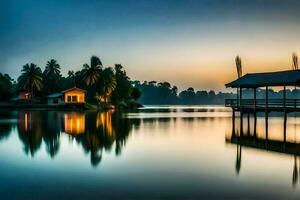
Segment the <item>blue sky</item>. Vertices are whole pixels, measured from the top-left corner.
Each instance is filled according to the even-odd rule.
[[[245,72],[279,70],[289,69],[291,52],[300,50],[299,42],[300,30],[299,10],[300,2],[288,0],[284,1],[270,0],[235,1],[223,0],[188,0],[184,1],[170,0],[100,1],[41,0],[37,1],[29,0],[1,0],[0,5],[0,72],[8,73],[15,78],[20,74],[21,67],[28,62],[34,62],[43,69],[47,60],[54,58],[61,64],[64,76],[70,70],[79,70],[84,63],[88,62],[91,55],[98,55],[106,66],[112,66],[116,63],[122,63],[132,79],[166,81],[178,85],[181,90],[191,85],[197,89],[214,89],[221,90],[225,82],[235,77],[234,58],[238,53],[242,56]]]

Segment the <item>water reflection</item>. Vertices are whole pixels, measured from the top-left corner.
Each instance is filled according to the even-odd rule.
[[[286,127],[286,142],[284,142],[283,118],[270,116],[268,133],[266,134],[264,117],[257,117],[257,128],[253,127],[254,119],[250,118],[251,125],[248,127],[246,115],[242,126],[244,130],[240,130],[240,121],[236,120],[236,127],[232,131],[231,111],[221,111],[225,108],[188,108],[168,107],[169,112],[161,112],[164,108],[143,110],[134,113],[102,112],[65,112],[27,111],[11,112],[0,114],[0,146],[1,154],[0,175],[3,185],[0,190],[0,196],[4,199],[19,199],[28,194],[28,199],[36,198],[41,199],[54,199],[58,197],[77,199],[89,199],[102,197],[106,199],[122,198],[129,199],[141,199],[149,197],[155,199],[241,199],[284,199],[288,197],[296,198],[300,195],[299,176],[299,160],[300,152],[297,145],[300,141],[300,121],[289,116]],[[226,143],[224,143],[224,130],[226,130]],[[37,189],[42,184],[44,189]],[[14,177],[25,177],[20,180]],[[15,192],[17,187],[19,192]]]
[[[278,116],[270,119],[268,116],[260,117],[256,119],[251,118],[248,114],[246,120],[240,117],[236,119],[232,117],[232,129],[230,134],[226,134],[226,142],[232,144],[236,145],[236,157],[235,170],[237,175],[239,175],[242,167],[242,148],[250,148],[262,151],[266,151],[269,153],[279,153],[284,155],[293,157],[292,180],[292,184],[295,188],[299,180],[300,166],[298,166],[299,159],[300,153],[300,145],[298,132],[299,124],[297,124],[297,119],[298,115],[294,115],[289,117],[286,115],[282,116]],[[246,132],[244,129],[245,125],[247,128]],[[239,124],[238,128],[235,124]]]
[[[23,147],[22,147],[25,154],[34,157],[41,147],[44,141],[46,151],[51,158],[54,158],[59,152],[61,139],[60,138],[62,134],[69,134],[71,139],[73,140],[82,147],[85,153],[90,154],[90,161],[93,166],[97,166],[101,161],[103,151],[111,151],[114,147],[115,154],[120,155],[125,144],[133,123],[140,123],[133,119],[123,118],[121,113],[112,111],[104,112],[85,112],[59,112],[51,111],[47,112],[33,111],[17,111],[19,112],[11,112],[17,116],[17,124],[12,123],[8,114],[1,113],[0,120],[0,140],[8,137],[16,125],[18,135]]]
[[[22,111],[18,113],[18,131],[19,137],[22,142],[24,146],[23,147],[24,152],[28,155],[30,153],[32,157],[37,152],[41,145],[42,141],[42,129],[43,131],[42,123],[41,119],[42,119],[41,113],[37,112],[26,112]]]
[[[70,113],[65,113],[64,116],[64,131],[69,134],[76,134],[74,135],[83,134],[85,131],[85,116],[84,112],[72,112]]]

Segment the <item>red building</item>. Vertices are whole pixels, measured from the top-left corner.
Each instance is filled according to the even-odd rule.
[[[22,100],[30,99],[30,93],[28,91],[24,90],[19,90],[18,93],[18,99],[24,99]]]

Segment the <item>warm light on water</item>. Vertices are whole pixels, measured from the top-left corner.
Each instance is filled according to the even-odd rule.
[[[64,116],[64,128],[66,133],[73,134],[83,134],[85,130],[85,114],[83,113],[78,113],[72,112],[70,113],[65,113]]]
[[[24,111],[0,112],[0,180],[1,184],[0,191],[1,199],[16,198],[35,199],[33,198],[52,199],[56,197],[78,199],[91,197],[100,198],[125,198],[129,199],[154,198],[189,198],[212,197],[232,198],[245,197],[249,199],[258,198],[270,198],[274,199],[297,198],[300,193],[300,181],[298,177],[300,164],[298,156],[276,152],[269,149],[248,147],[242,146],[229,142],[232,135],[232,126],[231,111],[223,107],[200,107],[196,106],[172,107],[156,107],[152,106],[133,113],[103,112],[104,113],[88,112]],[[283,141],[283,118],[279,116],[269,116],[268,141]],[[291,113],[288,117],[286,141],[292,143],[299,143],[300,120]],[[263,115],[258,117],[257,124],[257,139],[265,139],[265,123]],[[247,138],[247,118],[244,117],[243,132]],[[251,118],[249,136],[253,136],[253,119]],[[239,126],[239,118],[236,122],[236,132],[240,133]]]

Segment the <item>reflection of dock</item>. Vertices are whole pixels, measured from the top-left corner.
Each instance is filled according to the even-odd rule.
[[[235,169],[237,174],[239,174],[241,170],[242,166],[242,151],[243,147],[251,148],[269,152],[273,152],[285,154],[294,157],[294,164],[292,176],[292,185],[295,186],[298,182],[298,174],[300,173],[300,169],[298,169],[297,163],[299,163],[300,149],[300,143],[292,141],[287,140],[286,133],[287,126],[286,124],[287,118],[285,113],[283,124],[284,129],[282,135],[282,139],[275,139],[269,136],[268,129],[268,116],[265,117],[265,135],[263,136],[257,133],[257,118],[255,114],[254,119],[254,123],[253,132],[250,132],[250,118],[248,113],[247,126],[247,130],[245,133],[243,130],[243,121],[241,116],[240,121],[240,130],[236,132],[235,125],[235,118],[233,114],[232,123],[232,129],[231,136],[226,138],[226,143],[232,144],[236,145],[236,158]]]
[[[252,148],[269,151],[273,151],[275,152],[288,154],[300,156],[300,145],[299,143],[287,142],[275,140],[260,138],[258,138],[254,136],[233,136],[230,138],[226,138],[226,142]]]

